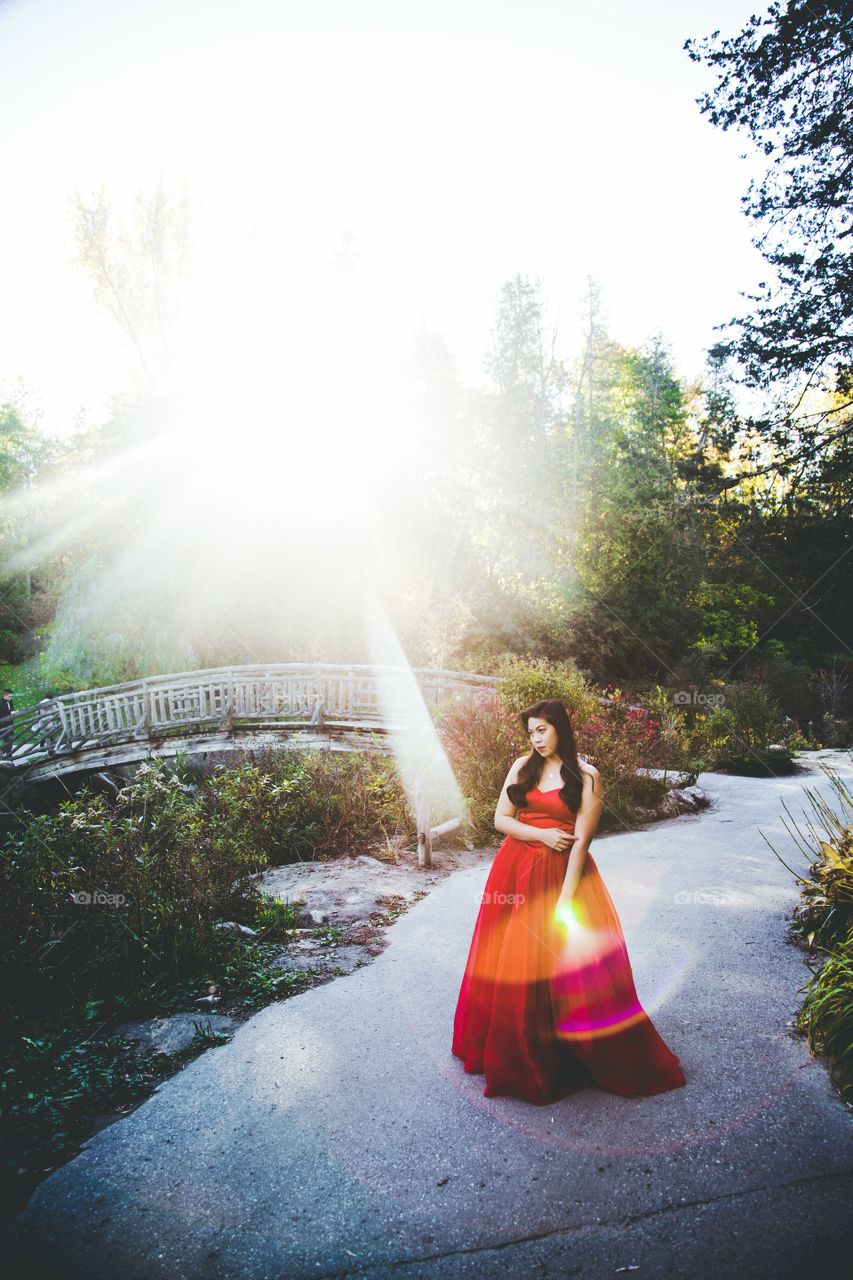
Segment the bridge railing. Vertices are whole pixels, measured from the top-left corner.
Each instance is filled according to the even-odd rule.
[[[441,669],[345,664],[285,663],[281,664],[232,666],[146,678],[116,685],[61,695],[13,712],[10,722],[0,723],[0,739],[13,765],[28,763],[36,757],[63,755],[93,746],[186,733],[232,728],[236,720],[247,726],[372,725],[379,730],[408,719],[413,678],[430,712],[436,714],[450,700],[469,695],[480,688],[494,687],[500,678]]]

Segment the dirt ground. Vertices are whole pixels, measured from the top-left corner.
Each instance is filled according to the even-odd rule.
[[[280,963],[287,968],[311,969],[321,980],[357,969],[385,949],[387,928],[405,911],[453,872],[478,865],[493,858],[497,847],[489,849],[441,848],[433,849],[433,865],[429,869],[419,866],[416,850],[403,850],[397,863],[365,855],[352,856],[345,854],[331,859],[297,863],[269,869],[259,880],[259,888],[285,902],[302,901],[301,920],[304,927],[282,953]]]

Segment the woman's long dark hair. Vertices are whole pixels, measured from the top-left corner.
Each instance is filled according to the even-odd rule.
[[[563,782],[558,795],[572,811],[578,812],[582,794],[582,779],[575,736],[568,713],[562,702],[557,699],[544,699],[522,710],[519,715],[524,732],[528,734],[528,720],[533,717],[545,720],[557,730],[558,738],[556,752],[563,762],[560,770]],[[506,789],[510,802],[520,809],[525,806],[527,793],[534,788],[540,779],[546,764],[535,750],[531,748],[531,752],[521,767],[516,781]]]

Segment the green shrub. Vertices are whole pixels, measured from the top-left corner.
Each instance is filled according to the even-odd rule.
[[[725,705],[713,709],[708,717],[707,728],[716,766],[746,773],[765,773],[769,767],[790,759],[790,753],[768,753],[768,748],[784,739],[788,729],[780,708],[762,684],[743,681],[724,686]]]
[[[266,864],[266,855],[247,834],[205,812],[205,802],[219,797],[186,794],[179,779],[157,764],[144,764],[112,808],[105,795],[84,790],[53,814],[30,815],[20,833],[7,839],[0,862],[0,968],[4,990],[54,1007],[122,991],[129,983],[193,971],[207,956],[217,919],[254,916],[253,876]]]
[[[831,842],[821,841],[819,856],[812,865],[801,892],[802,902],[797,914],[800,932],[810,944],[815,940],[825,947],[844,938],[853,927],[853,829],[847,828],[842,837]]]
[[[849,720],[844,719],[825,714],[821,720],[821,736],[824,746],[832,748],[842,748],[851,745],[853,737]]]
[[[813,742],[798,729],[791,730],[785,740],[785,744],[790,753],[807,751],[813,747]]]
[[[569,712],[576,736],[599,708],[599,697],[572,661],[551,662],[543,658],[525,659],[509,654],[499,661],[497,673],[502,678],[497,687],[498,703],[509,717],[516,716],[525,707],[545,698],[560,699]],[[522,745],[518,754],[529,749],[529,743],[518,730]]]
[[[260,892],[257,910],[253,927],[260,931],[265,939],[270,940],[286,941],[291,931],[299,926],[304,901],[299,899],[294,902],[281,900],[264,892]]]
[[[725,687],[726,709],[730,711],[732,718],[729,743],[738,751],[761,751],[784,735],[785,729],[784,718],[780,708],[763,685],[745,682],[736,682]]]
[[[2,665],[13,668],[27,659],[29,647],[27,638],[7,628],[0,628],[0,655],[3,661]]]
[[[853,932],[836,945],[803,989],[805,993],[803,1004],[797,1018],[797,1029],[807,1035],[810,1046],[825,1055],[829,1063],[831,1078],[845,1102],[853,1102]]]
[[[768,640],[754,659],[749,675],[750,681],[756,681],[764,687],[771,699],[779,705],[784,713],[796,719],[801,725],[820,716],[820,703],[814,687],[814,674],[806,664],[792,659],[786,645],[778,640]]]
[[[258,925],[278,937],[286,926],[286,911],[260,898],[254,882],[264,867],[359,846],[368,847],[392,824],[408,822],[403,793],[395,777],[393,761],[367,753],[277,752],[266,762],[240,761],[232,768],[217,767],[195,780],[183,760],[173,770],[161,762],[143,763],[112,805],[105,795],[84,789],[49,815],[23,814],[22,828],[6,840],[0,858],[0,975],[4,990],[34,1006],[54,1007],[174,982],[202,971],[214,956],[215,925],[223,919]]]
[[[791,937],[826,957],[803,988],[804,998],[797,1020],[797,1029],[807,1034],[811,1047],[826,1055],[832,1079],[844,1099],[853,1102],[853,794],[838,772],[824,762],[820,763],[835,792],[835,805],[813,789],[805,789],[817,822],[809,822],[805,835],[794,818],[790,819],[800,847],[818,845],[806,874],[798,875],[774,848],[775,855],[801,882],[801,901],[795,909],[790,924]]]
[[[231,755],[228,764],[200,774],[202,784],[234,788],[234,775],[257,770],[258,775],[268,778],[276,793],[269,818],[254,821],[257,839],[269,849],[271,861],[277,864],[328,857],[345,850],[366,852],[384,841],[389,831],[414,837],[413,817],[392,754],[370,750],[347,752],[295,747],[284,750],[269,749]]]

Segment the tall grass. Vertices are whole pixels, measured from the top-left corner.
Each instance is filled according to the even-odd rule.
[[[797,1030],[807,1035],[810,1047],[826,1056],[833,1082],[846,1102],[853,1102],[853,794],[836,769],[819,761],[835,792],[835,805],[810,788],[805,789],[814,816],[806,822],[806,835],[784,805],[792,826],[785,826],[809,861],[808,873],[801,875],[788,866],[774,848],[774,853],[801,883],[801,900],[794,912],[790,927],[792,937],[806,946],[817,965],[808,964],[812,976],[800,990],[805,995],[796,1022]]]

